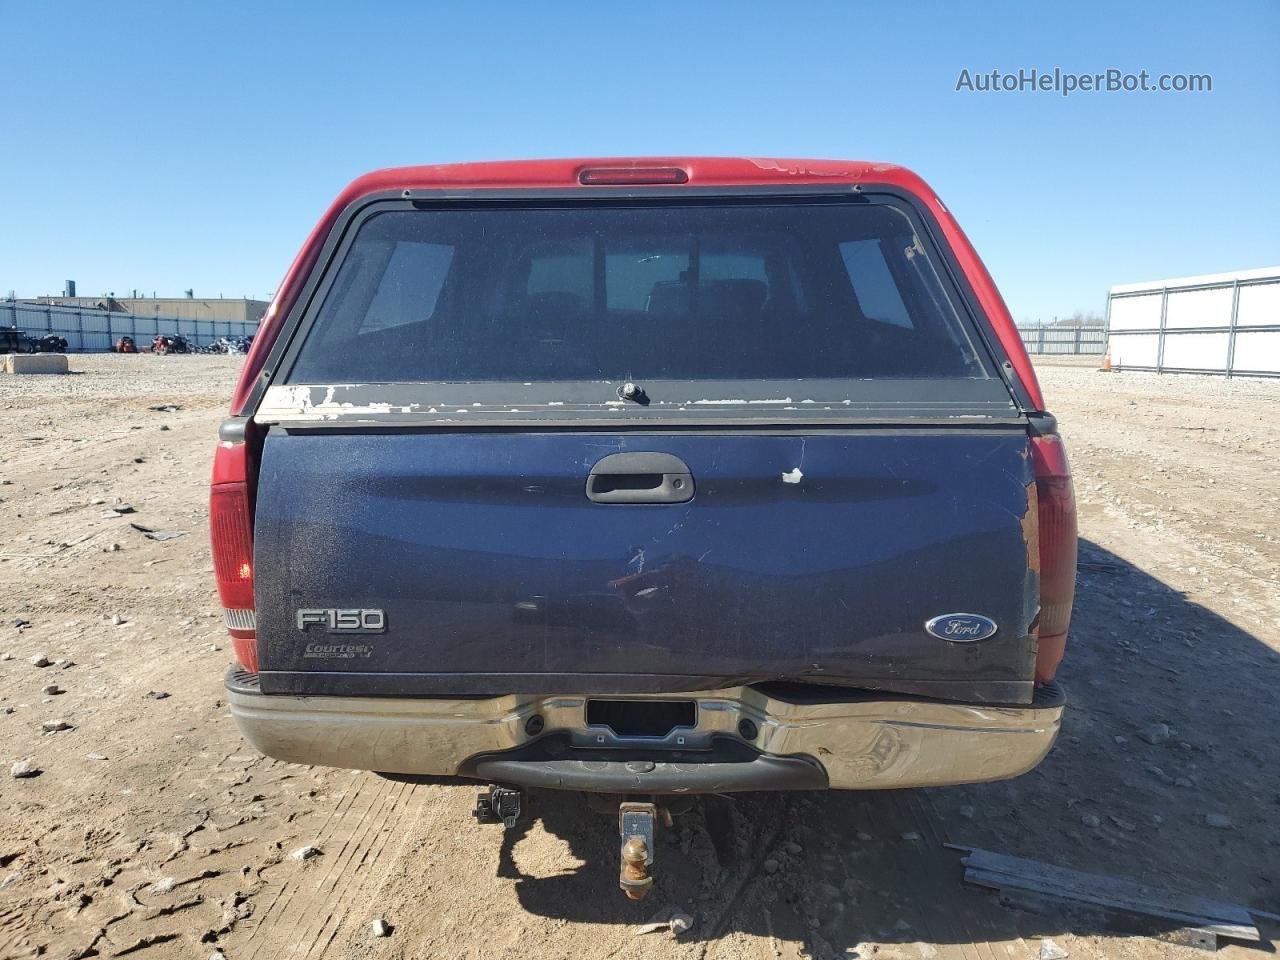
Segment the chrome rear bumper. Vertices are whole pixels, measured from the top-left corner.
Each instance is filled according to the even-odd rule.
[[[1025,707],[991,707],[888,696],[797,702],[749,686],[656,698],[696,701],[696,722],[659,738],[619,738],[608,728],[585,724],[585,696],[510,695],[496,698],[457,700],[414,698],[325,697],[261,694],[252,675],[232,671],[226,679],[231,712],[242,733],[262,754],[289,762],[361,769],[401,775],[466,776],[521,785],[618,792],[682,793],[800,788],[869,789],[930,786],[1005,779],[1028,771],[1046,755],[1058,733],[1064,698],[1057,687],[1038,689],[1035,702]],[[756,734],[749,740],[740,733],[740,725]],[[608,699],[656,699],[637,696]]]

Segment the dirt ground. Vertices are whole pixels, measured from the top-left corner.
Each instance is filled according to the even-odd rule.
[[[292,766],[263,759],[242,741],[227,713],[221,683],[230,650],[213,591],[204,517],[210,451],[238,363],[233,358],[72,356],[73,377],[0,378],[0,935],[0,956],[203,958],[498,958],[1037,958],[1047,937],[1075,958],[1204,957],[1203,952],[1164,940],[1168,932],[1079,909],[965,887],[952,841],[1280,912],[1280,482],[1279,382],[1096,372],[1094,362],[1042,365],[1043,386],[1071,447],[1081,511],[1082,556],[1073,634],[1062,676],[1071,702],[1058,745],[1036,772],[1002,784],[873,794],[753,795],[699,802],[659,839],[659,879],[650,900],[633,906],[616,891],[616,824],[573,795],[536,794],[537,823],[516,835],[472,822],[473,788],[397,784],[366,773]],[[636,934],[636,925],[674,907],[693,918],[688,932]],[[1227,958],[1275,953],[1273,940],[1263,948],[1224,945]],[[28,759],[40,774],[14,779],[9,765]],[[1161,722],[1170,736],[1154,745],[1138,735]],[[185,535],[158,542],[130,523]],[[321,851],[306,861],[289,857],[305,844]],[[1272,920],[1258,921],[1265,937],[1280,935]]]

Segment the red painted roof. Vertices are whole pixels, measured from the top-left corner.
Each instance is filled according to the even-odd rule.
[[[868,183],[895,187],[913,194],[935,217],[1034,405],[1043,410],[1043,401],[1035,374],[1009,311],[979,257],[948,210],[920,177],[903,167],[885,163],[807,159],[703,157],[616,157],[485,162],[412,166],[379,170],[357,178],[342,191],[312,232],[290,268],[260,327],[233,398],[232,413],[241,413],[252,386],[279,331],[281,321],[292,306],[332,226],[350,203],[370,194],[392,191],[448,188],[469,189],[574,188],[587,195],[599,187],[581,185],[577,177],[587,168],[679,168],[687,174],[687,186],[740,186],[786,184]]]

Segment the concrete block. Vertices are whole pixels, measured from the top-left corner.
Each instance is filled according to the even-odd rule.
[[[40,354],[8,354],[3,356],[3,372],[9,374],[65,374],[69,372],[68,361],[66,354],[46,353]]]

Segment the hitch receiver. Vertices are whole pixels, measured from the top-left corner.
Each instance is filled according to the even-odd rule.
[[[506,829],[510,830],[515,828],[523,813],[524,801],[523,790],[492,784],[478,795],[473,815],[479,823],[502,823]]]
[[[654,829],[657,810],[654,803],[624,802],[619,806],[619,827],[621,838],[619,886],[629,899],[638,902],[647,896],[653,885],[652,869],[654,845]]]

